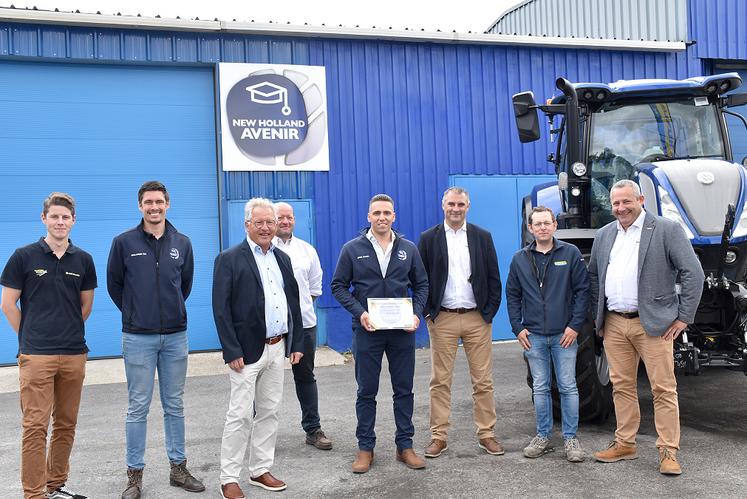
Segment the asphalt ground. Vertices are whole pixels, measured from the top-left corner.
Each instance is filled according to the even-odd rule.
[[[639,385],[642,419],[638,442],[640,459],[610,464],[595,463],[589,456],[582,464],[566,462],[556,424],[555,451],[536,460],[525,459],[520,452],[534,434],[533,408],[519,345],[514,342],[495,344],[493,350],[498,422],[496,431],[507,452],[503,457],[489,456],[477,447],[472,420],[471,388],[463,352],[459,350],[453,389],[452,426],[448,450],[438,459],[428,459],[426,470],[410,470],[394,460],[394,431],[390,385],[384,369],[379,396],[376,457],[370,473],[354,476],[349,469],[357,448],[355,438],[355,385],[352,364],[317,368],[322,426],[334,443],[332,451],[321,451],[305,444],[291,372],[286,370],[279,435],[273,474],[289,484],[286,492],[268,492],[241,482],[247,497],[467,497],[471,498],[492,497],[694,497],[747,498],[747,377],[736,371],[712,370],[699,377],[679,377],[682,442],[680,458],[685,473],[677,478],[659,475],[650,390],[645,379]],[[181,498],[218,497],[220,442],[229,393],[227,374],[188,377],[185,398],[189,468],[208,486],[203,494],[190,493],[168,486],[168,463],[164,453],[160,403],[156,393],[151,410],[143,498]],[[76,441],[71,462],[70,488],[93,498],[119,498],[126,482],[124,459],[124,420],[127,398],[124,383],[84,386]],[[22,497],[19,478],[21,419],[17,392],[0,394],[0,470],[1,498]],[[429,350],[419,350],[416,355],[415,402],[415,447],[419,454],[429,441],[428,412]],[[587,453],[604,448],[614,433],[613,418],[601,425],[583,425],[579,430],[580,441]]]

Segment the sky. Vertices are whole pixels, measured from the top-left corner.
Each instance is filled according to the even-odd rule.
[[[345,0],[210,0],[206,1],[180,0],[125,0],[38,0],[30,1],[4,0],[0,5],[5,6],[14,5],[18,8],[33,7],[46,10],[75,11],[94,13],[99,11],[103,14],[140,14],[150,16],[192,18],[246,21],[300,24],[335,26],[341,24],[347,27],[369,27],[401,29],[406,28],[429,31],[448,31],[482,33],[506,10],[522,0],[371,0],[367,1]]]

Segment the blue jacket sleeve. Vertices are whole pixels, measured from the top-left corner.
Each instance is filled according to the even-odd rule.
[[[573,264],[571,280],[572,302],[572,311],[570,321],[568,326],[579,334],[586,319],[590,298],[590,280],[586,265],[578,248],[573,247]]]
[[[415,315],[422,316],[429,293],[428,280],[427,273],[419,253],[416,249],[413,253],[411,268],[409,274],[409,278],[413,296],[413,310]]]
[[[331,283],[332,292],[334,297],[354,318],[358,319],[366,311],[362,305],[357,301],[350,291],[350,287],[353,275],[352,260],[347,246],[344,246],[339,257],[337,264]]]
[[[190,294],[193,282],[194,270],[194,260],[191,242],[188,241],[187,246],[187,253],[184,258],[185,262],[181,274],[181,289],[184,300],[186,300]]]
[[[114,303],[121,312],[122,309],[122,299],[124,283],[124,270],[123,259],[121,251],[121,245],[116,237],[112,243],[107,264],[107,288],[109,295]]]
[[[518,255],[515,255],[511,262],[505,290],[506,296],[507,309],[513,334],[517,335],[524,329],[522,311],[522,301],[523,293],[518,276],[518,266],[516,262]]]

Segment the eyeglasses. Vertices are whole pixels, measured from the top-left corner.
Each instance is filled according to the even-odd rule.
[[[276,220],[253,220],[255,221],[250,221],[254,227],[258,229],[264,227],[273,228],[276,226],[277,222]]]
[[[546,227],[550,227],[555,223],[553,222],[535,222],[537,223],[532,223],[531,225],[536,228]]]

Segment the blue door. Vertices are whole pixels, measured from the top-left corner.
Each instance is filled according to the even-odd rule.
[[[505,301],[505,284],[511,260],[515,252],[520,249],[521,213],[521,200],[530,193],[535,185],[552,181],[556,177],[544,175],[504,176],[455,175],[450,177],[450,185],[459,185],[469,192],[471,205],[468,215],[468,221],[482,227],[491,232],[497,253],[502,284],[504,290],[501,305],[493,323],[493,339],[515,339],[510,327]]]
[[[112,237],[140,222],[136,192],[143,181],[157,179],[166,184],[172,200],[167,218],[193,241],[196,268],[192,294],[187,301],[190,343],[192,350],[219,348],[210,306],[212,264],[219,242],[213,69],[209,68],[155,67],[5,62],[0,62],[0,131],[0,197],[4,202],[4,215],[0,220],[0,265],[4,265],[15,248],[31,243],[46,233],[40,219],[42,200],[52,191],[69,192],[77,201],[77,221],[70,236],[74,243],[93,255],[98,277],[93,311],[86,325],[86,336],[92,357],[121,355],[121,316],[106,293],[106,264]],[[0,363],[14,363],[18,340],[3,317],[0,321]]]

